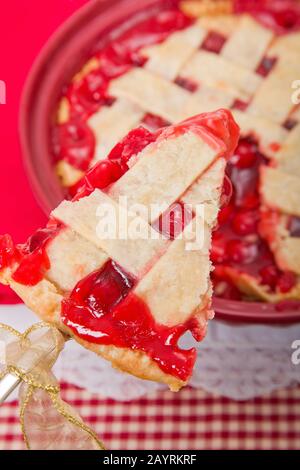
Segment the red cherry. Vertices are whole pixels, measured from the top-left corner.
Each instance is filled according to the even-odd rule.
[[[111,164],[111,175],[113,179],[113,181],[117,181],[128,169],[128,166],[123,162],[116,162],[112,161]]]
[[[213,32],[209,32],[203,44],[202,43],[202,48],[210,52],[219,53],[221,50],[226,40],[226,38],[222,35],[218,33]]]
[[[297,281],[297,277],[293,272],[287,271],[283,273],[282,273],[279,278],[277,282],[277,287],[281,293],[286,293],[288,292],[296,285]]]
[[[172,240],[178,237],[184,229],[191,221],[193,217],[193,213],[188,207],[179,202],[178,202],[171,205],[152,225],[153,228],[164,235],[167,238]]]
[[[255,164],[257,157],[257,150],[256,145],[246,140],[242,140],[239,144],[236,150],[235,154],[231,159],[231,163],[232,163],[237,167],[241,169],[244,169],[249,168]]]
[[[241,240],[235,240],[235,239],[228,242],[226,247],[229,258],[234,262],[244,264],[248,264],[252,262],[257,258],[258,254],[258,245],[256,244]]]
[[[270,288],[274,289],[276,286],[278,280],[279,272],[279,271],[275,265],[271,264],[270,265],[263,267],[259,272],[261,279],[262,284],[268,285]]]
[[[246,209],[255,209],[259,207],[260,203],[260,199],[258,194],[254,193],[246,196],[245,197],[242,202],[242,207],[244,207]]]
[[[116,180],[116,176],[117,168],[116,163],[108,160],[103,160],[105,161],[101,161],[90,170],[87,174],[85,178],[85,185],[88,185],[91,190],[97,188],[102,189],[106,187]]]
[[[151,114],[152,113],[147,113],[144,117],[142,123],[146,125],[152,132],[157,130],[163,127],[170,125],[170,123],[164,119],[157,115]]]
[[[87,170],[94,154],[95,146],[95,137],[93,133],[86,123],[82,122],[79,120],[74,120],[55,127],[52,135],[52,141],[54,153],[58,160],[65,160],[73,166],[83,171]]]
[[[103,188],[107,186],[112,183],[113,179],[113,169],[110,161],[104,161],[99,163],[98,167],[97,176],[98,176],[97,181],[97,185],[99,188]]]
[[[181,77],[177,77],[177,78],[175,81],[176,84],[187,90],[191,92],[195,92],[198,89],[199,85],[190,79],[188,78]]]
[[[244,210],[240,210],[235,215],[232,223],[232,227],[235,233],[239,235],[247,235],[255,233],[257,232],[258,215],[257,211]]]
[[[292,237],[300,237],[300,218],[295,216],[292,216],[290,219],[289,228],[291,238]]]
[[[218,223],[221,225],[225,224],[230,219],[232,215],[234,210],[234,206],[230,204],[229,204],[220,209],[218,216]]]
[[[141,126],[131,131],[112,149],[107,158],[110,160],[122,162],[127,163],[133,155],[136,155],[142,151],[146,146],[155,141],[157,137],[157,133],[153,133]]]
[[[0,270],[6,268],[12,264],[13,262],[17,260],[18,251],[17,250],[10,235],[5,234],[7,235],[1,235],[0,238]]]
[[[283,28],[287,30],[288,30],[294,27],[297,22],[297,15],[294,10],[286,8],[288,9],[280,11],[274,13],[274,18],[278,25]]]
[[[226,249],[226,239],[219,233],[215,233],[213,237],[211,250],[210,257],[213,263],[222,263],[226,262],[227,258]]]

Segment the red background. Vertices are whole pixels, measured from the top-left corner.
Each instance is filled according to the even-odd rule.
[[[31,66],[40,50],[60,24],[76,10],[89,0],[52,0],[47,2],[39,0],[10,0],[1,3],[0,12],[1,16],[0,35],[0,79],[6,83],[7,92],[6,105],[0,105],[0,151],[1,158],[0,181],[0,234],[9,233],[13,235],[15,242],[24,241],[31,232],[44,224],[46,218],[38,206],[33,196],[25,173],[23,169],[18,133],[18,114],[22,89]]]

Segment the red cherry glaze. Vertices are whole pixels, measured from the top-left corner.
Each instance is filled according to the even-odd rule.
[[[46,252],[43,248],[41,248],[23,258],[23,259],[17,269],[12,276],[15,281],[21,284],[29,286],[34,286],[43,279],[46,271],[50,269],[50,262]]]
[[[296,285],[297,281],[297,276],[292,272],[287,271],[283,273],[282,273],[279,278],[277,283],[277,287],[280,292],[282,293],[286,293],[288,292]]]
[[[150,132],[145,128],[141,126],[133,130],[126,135],[111,151],[108,156],[108,159],[121,162],[127,163],[131,157],[137,154],[142,151],[145,147],[151,143],[156,141],[158,134]]]
[[[239,99],[235,99],[232,105],[232,109],[236,109],[241,111],[245,111],[247,108],[249,103],[241,100]]]
[[[201,48],[210,52],[219,53],[221,50],[223,46],[226,41],[226,37],[218,33],[214,32],[209,32],[207,36],[202,44]]]
[[[21,255],[18,267],[12,276],[15,281],[21,284],[31,286],[35,285],[43,279],[46,271],[50,269],[50,262],[46,250],[47,246],[59,232],[61,229],[61,225],[57,225],[50,228],[40,229],[28,239],[25,245],[20,245],[17,247]]]
[[[244,139],[240,141],[240,142],[233,156],[230,161],[239,169],[247,169],[253,167],[257,159],[257,146],[252,142]]]
[[[279,274],[279,270],[278,269],[273,263],[262,268],[259,272],[261,279],[261,283],[268,286],[273,290],[276,288],[277,283]]]
[[[232,227],[234,232],[239,235],[247,235],[257,233],[257,227],[259,219],[259,215],[258,211],[252,210],[244,210],[242,209],[237,212],[234,217],[232,223]]]
[[[111,47],[113,46],[115,51],[118,56],[118,61],[120,61],[120,56],[124,58],[128,61],[128,56],[133,53],[137,52],[141,49],[154,44],[162,42],[173,32],[183,29],[189,26],[193,23],[192,19],[188,17],[181,11],[177,8],[168,6],[161,5],[160,10],[151,16],[136,22],[119,35],[114,41],[110,42],[107,48],[109,58],[111,55]],[[102,55],[105,48],[99,51],[99,55]]]
[[[199,85],[195,82],[189,78],[181,77],[180,76],[176,78],[175,83],[179,86],[191,92],[195,92],[199,87]]]
[[[97,163],[92,169],[88,171],[81,181],[76,185],[75,190],[75,194],[73,200],[78,200],[91,194],[96,188],[104,190],[106,188],[114,182],[118,180],[128,169],[127,165],[125,163],[121,166],[119,162],[106,159]]]
[[[72,119],[85,119],[98,110],[101,106],[110,104],[111,98],[108,93],[109,79],[100,68],[89,72],[81,81],[76,81],[70,85],[66,95],[70,104],[70,112]],[[125,72],[129,70],[129,66],[125,66],[124,71]]]
[[[297,120],[292,118],[293,117],[289,117],[289,119],[288,117],[284,123],[283,122],[283,127],[288,130],[290,131],[291,130],[298,124]]]
[[[0,271],[11,266],[15,262],[18,260],[19,256],[19,252],[15,246],[11,237],[12,236],[5,234],[7,235],[4,235],[0,236]]]
[[[277,58],[275,57],[264,57],[259,65],[256,70],[256,73],[264,77],[267,77],[275,65],[277,61]]]
[[[230,220],[234,214],[234,208],[233,204],[228,204],[220,209],[218,216],[218,221],[219,225],[223,225],[224,224]]]
[[[54,154],[57,160],[64,160],[74,167],[83,171],[87,170],[94,155],[95,145],[95,138],[93,133],[86,123],[79,120],[74,120],[56,127],[52,135],[52,142]]]
[[[259,248],[257,243],[253,243],[242,240],[237,239],[229,240],[226,246],[227,253],[230,260],[235,263],[245,264],[249,264],[256,260],[259,254]]]
[[[281,148],[281,144],[280,144],[277,142],[271,142],[269,146],[270,150],[272,150],[272,152],[278,152]]]
[[[246,138],[241,140],[234,154],[230,159],[227,169],[227,172],[230,178],[234,188],[234,201],[236,206],[245,209],[254,209],[259,207],[260,203],[260,199],[258,190],[259,184],[259,165],[265,161],[263,156],[258,151],[257,146],[254,141]]]
[[[149,113],[147,113],[144,117],[142,123],[144,125],[152,132],[156,131],[160,129],[169,125],[170,125],[170,123],[159,116]]]
[[[156,324],[148,308],[142,300],[130,292],[136,282],[114,262],[108,261],[102,269],[91,274],[79,282],[69,297],[62,302],[62,321],[81,338],[93,343],[110,345],[142,351],[149,355],[159,366],[163,371],[184,380],[188,379],[191,374],[196,357],[196,353],[194,349],[188,351],[179,349],[177,343],[180,337],[188,328],[184,324],[173,328]]]
[[[191,210],[188,205],[185,205],[180,202],[176,202],[169,207],[152,225],[153,228],[164,235],[168,239],[173,240],[179,236],[187,225],[190,223],[194,216],[193,212]]]
[[[259,207],[260,203],[260,198],[258,194],[256,193],[251,193],[253,194],[246,195],[243,201],[242,206],[246,209],[256,209]]]
[[[290,236],[293,237],[300,237],[300,218],[295,216],[292,216],[290,219],[289,224],[289,228]]]
[[[225,263],[228,259],[228,257],[226,247],[227,241],[225,237],[219,232],[215,232],[213,235],[212,242],[212,246],[210,255],[211,261],[215,264],[221,264]]]

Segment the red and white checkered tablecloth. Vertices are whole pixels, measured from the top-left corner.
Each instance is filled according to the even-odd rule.
[[[145,449],[149,450],[242,449],[300,449],[300,387],[276,392],[264,397],[253,399],[246,402],[235,402],[226,398],[214,397],[200,390],[187,388],[176,394],[168,391],[155,393],[143,398],[129,402],[118,402],[111,399],[103,399],[65,383],[62,387],[63,398],[73,405],[85,420],[99,435],[108,449],[131,450]],[[0,408],[0,450],[13,450],[24,449],[18,418],[18,407],[16,402],[4,404]]]

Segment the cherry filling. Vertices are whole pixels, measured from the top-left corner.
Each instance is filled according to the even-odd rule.
[[[80,118],[85,119],[94,113],[103,105],[111,105],[112,99],[108,93],[108,89],[110,78],[104,75],[101,69],[96,69],[87,74],[82,80],[73,82],[69,87],[66,95],[69,101],[71,118],[76,119]],[[127,65],[126,72],[129,68]]]
[[[298,124],[298,121],[295,119],[291,118],[287,118],[285,122],[283,123],[283,127],[288,130],[290,131],[291,130]]]
[[[133,130],[126,135],[111,151],[108,156],[108,159],[122,163],[126,163],[130,160],[132,156],[136,155],[139,153],[147,146],[151,143],[155,142],[159,134],[151,132],[141,126]]]
[[[179,236],[187,225],[191,222],[194,216],[192,211],[189,206],[184,204],[180,202],[176,202],[169,207],[152,225],[153,228],[162,234],[169,240],[173,240]]]
[[[4,235],[0,236],[0,271],[9,267],[13,265],[18,259],[20,255],[18,250],[15,246],[11,237],[12,236],[5,234],[7,235]]]
[[[171,123],[167,121],[161,117],[160,116],[149,113],[147,113],[144,117],[142,121],[142,125],[143,124],[149,129],[153,132],[170,125]]]
[[[216,53],[220,53],[222,48],[226,41],[226,37],[218,33],[214,32],[209,32],[204,41],[202,44],[201,48],[207,51]]]
[[[289,232],[291,237],[300,237],[300,218],[295,216],[291,216],[293,217],[290,217],[289,226]]]
[[[193,81],[192,79],[180,76],[176,78],[175,83],[179,86],[193,93],[194,92],[199,88],[199,84]]]
[[[271,71],[275,65],[277,61],[277,58],[273,57],[264,57],[259,65],[256,70],[256,73],[264,77],[268,77],[267,76]]]
[[[219,228],[213,235],[211,258],[216,267],[214,275],[214,281],[216,288],[216,295],[226,298],[238,299],[238,295],[232,283],[230,274],[232,267],[238,272],[242,272],[256,278],[262,284],[268,286],[271,292],[277,290],[284,294],[296,285],[296,276],[290,272],[283,272],[277,268],[273,255],[267,243],[260,235],[258,226],[261,219],[259,188],[259,171],[260,165],[265,164],[266,160],[258,150],[257,144],[252,138],[241,139],[235,153],[228,162],[227,171],[233,186],[231,201],[220,210],[218,218]],[[297,221],[292,218],[290,224],[290,230],[294,228],[297,234]]]
[[[62,321],[81,338],[90,342],[98,344],[113,345],[119,347],[142,351],[149,355],[159,366],[162,370],[183,380],[187,380],[191,374],[196,357],[196,353],[194,349],[186,351],[178,348],[177,343],[180,337],[188,328],[184,325],[173,327],[167,327],[156,323],[146,304],[131,292],[136,280],[126,273],[113,261],[109,261],[99,270],[89,275],[78,283],[69,297],[62,302]]]
[[[94,134],[87,124],[77,119],[78,120],[72,120],[66,123],[56,127],[52,134],[52,145],[54,154],[57,160],[64,160],[74,167],[83,171],[87,170],[94,154],[95,146],[95,139]]]
[[[232,105],[232,109],[236,109],[241,111],[245,111],[247,108],[249,103],[241,100],[239,99],[235,99]]]
[[[13,274],[12,277],[15,281],[21,284],[31,286],[35,285],[43,279],[46,271],[50,268],[50,262],[46,250],[48,244],[58,233],[61,229],[61,225],[51,225],[44,229],[40,229],[27,240],[26,244],[17,246],[18,252],[20,253],[19,266]]]

